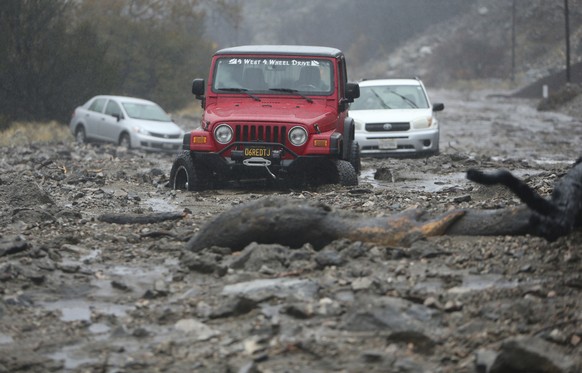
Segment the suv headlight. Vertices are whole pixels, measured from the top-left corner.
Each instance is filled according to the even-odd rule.
[[[412,121],[412,128],[415,129],[421,129],[428,128],[432,125],[433,118],[429,116],[430,117],[419,117]]]
[[[360,131],[364,130],[365,126],[365,123],[359,120],[354,120],[355,127],[355,131]]]
[[[304,145],[307,141],[308,137],[307,131],[302,127],[297,126],[292,128],[289,132],[288,137],[290,142],[295,146],[300,146]]]
[[[233,136],[233,131],[232,129],[229,125],[225,124],[221,124],[215,128],[214,132],[214,136],[217,142],[221,144],[226,144],[230,142],[232,140]]]

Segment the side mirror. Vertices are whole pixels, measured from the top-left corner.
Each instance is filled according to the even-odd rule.
[[[198,78],[193,80],[192,85],[192,92],[196,97],[198,99],[202,99],[204,95],[205,91],[205,80],[201,78]]]
[[[355,101],[353,100],[360,97],[360,92],[359,85],[356,83],[347,83],[345,91],[345,97],[349,103]]]
[[[118,123],[122,118],[123,120],[123,116],[122,115],[118,113],[116,113],[112,114],[113,117],[117,119]]]
[[[445,107],[443,103],[437,103],[433,104],[432,110],[436,112],[437,111],[443,111]]]

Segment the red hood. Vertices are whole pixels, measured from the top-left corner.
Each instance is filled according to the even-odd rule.
[[[302,98],[297,100],[261,98],[261,101],[255,101],[250,98],[233,100],[222,100],[217,104],[210,104],[206,106],[205,120],[215,124],[217,121],[232,122],[242,122],[246,121],[255,122],[283,122],[309,125],[317,123],[321,126],[333,122],[337,119],[337,113],[336,109],[326,105],[326,100],[316,99],[311,103]]]

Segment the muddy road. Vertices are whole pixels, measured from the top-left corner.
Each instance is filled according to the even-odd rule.
[[[195,254],[184,250],[186,241],[216,215],[238,205],[273,195],[324,203],[332,209],[370,216],[387,216],[415,206],[434,214],[465,207],[489,209],[518,205],[519,201],[502,187],[481,187],[464,179],[467,168],[511,170],[544,195],[551,193],[554,183],[582,153],[582,120],[559,113],[535,111],[535,101],[509,98],[487,92],[460,92],[432,91],[433,102],[445,102],[446,109],[441,115],[441,155],[425,159],[364,159],[360,186],[351,188],[330,185],[302,190],[270,190],[257,186],[201,192],[170,191],[167,183],[173,156],[149,154],[102,145],[76,145],[71,141],[0,149],[0,372],[514,372],[579,372],[582,368],[582,235],[579,231],[551,243],[536,237],[440,236],[414,242],[410,247],[386,247],[340,239],[317,251],[309,243],[295,249],[277,244],[251,244],[238,253],[226,247],[210,247]],[[184,212],[184,218],[149,224],[116,224],[99,221],[101,214],[153,214],[161,212]]]

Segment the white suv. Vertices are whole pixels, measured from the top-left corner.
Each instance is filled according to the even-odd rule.
[[[360,89],[360,96],[350,105],[349,114],[355,121],[355,139],[359,144],[362,155],[393,156],[409,156],[432,155],[439,154],[439,127],[435,112],[444,110],[444,104],[438,102],[432,106],[423,83],[417,78],[411,79],[387,79],[365,80],[359,83]]]

